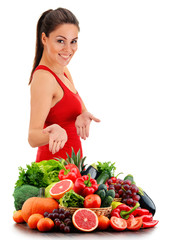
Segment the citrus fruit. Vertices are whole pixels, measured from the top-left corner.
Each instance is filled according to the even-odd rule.
[[[17,223],[21,223],[25,222],[22,216],[22,211],[20,210],[16,211],[13,213],[13,220]]]
[[[109,218],[105,216],[101,215],[98,217],[98,229],[103,230],[105,230],[109,228],[110,222]]]
[[[74,185],[72,181],[68,179],[64,180],[61,180],[59,183],[58,181],[55,185],[54,184],[50,190],[50,194],[52,198],[58,199],[62,198],[64,194],[72,189]]]
[[[45,197],[47,198],[51,197],[49,198],[52,198],[49,192],[53,185],[54,185],[58,182],[54,182],[52,183],[45,188]]]
[[[96,229],[98,225],[98,218],[96,214],[91,210],[89,209],[81,208],[77,210],[76,210],[73,215],[72,218],[73,223],[76,228],[82,231],[86,232],[90,232]]]
[[[32,229],[36,229],[37,228],[37,224],[40,219],[45,217],[41,214],[36,213],[34,214],[33,214],[29,217],[28,222],[28,226]]]

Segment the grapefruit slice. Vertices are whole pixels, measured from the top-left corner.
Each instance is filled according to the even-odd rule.
[[[92,210],[84,208],[79,208],[81,209],[76,210],[73,215],[72,217],[72,221],[75,227],[80,230],[86,232],[90,232],[96,229],[98,225],[98,218],[97,216]]]
[[[59,183],[58,181],[55,185],[54,184],[50,190],[50,194],[52,198],[57,199],[59,199],[63,197],[66,192],[70,191],[73,187],[74,185],[72,181],[68,179],[64,180],[61,180]]]

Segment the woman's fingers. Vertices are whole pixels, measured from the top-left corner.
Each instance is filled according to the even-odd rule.
[[[86,127],[83,127],[82,130],[82,137],[85,141],[86,139]]]
[[[76,129],[77,131],[77,135],[80,136],[80,127],[77,126]]]
[[[51,150],[52,154],[55,154],[56,153],[56,149],[58,142],[56,141],[53,142],[52,151]]]
[[[61,141],[58,141],[56,145],[55,153],[59,151],[61,148]]]
[[[79,135],[82,139],[82,127],[79,127]]]
[[[53,144],[54,144],[54,140],[51,138],[49,138],[49,151],[52,152]]]
[[[62,149],[64,146],[66,142],[67,141],[61,141],[60,149]]]
[[[100,122],[100,119],[97,118],[92,115],[91,116],[90,118],[92,118],[90,119],[96,122]]]
[[[87,124],[85,128],[85,131],[86,137],[89,137],[89,132],[90,124]]]

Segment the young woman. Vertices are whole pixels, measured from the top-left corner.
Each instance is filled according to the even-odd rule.
[[[69,71],[66,67],[77,50],[77,46],[79,27],[79,23],[75,16],[68,10],[63,8],[59,8],[55,10],[48,10],[42,14],[37,24],[37,29],[36,52],[33,67],[30,78],[31,100],[31,107],[29,131],[28,142],[33,147],[38,147],[36,162],[47,160],[54,158],[67,158],[66,152],[71,155],[72,147],[76,154],[80,148],[82,156],[82,149],[80,137],[85,140],[89,135],[89,129],[91,121],[99,122],[100,120],[96,118],[90,113],[87,110],[75,87]]]

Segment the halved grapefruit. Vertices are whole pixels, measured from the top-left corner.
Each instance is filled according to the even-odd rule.
[[[72,181],[68,179],[64,180],[60,180],[62,181],[58,182],[54,185],[52,187],[49,192],[50,192],[51,197],[55,199],[59,199],[63,197],[66,192],[70,191],[73,187],[74,185]]]
[[[98,225],[98,218],[97,216],[92,210],[84,208],[79,208],[81,209],[76,210],[73,215],[72,217],[72,221],[75,227],[80,230],[86,232],[90,232],[96,229]]]

